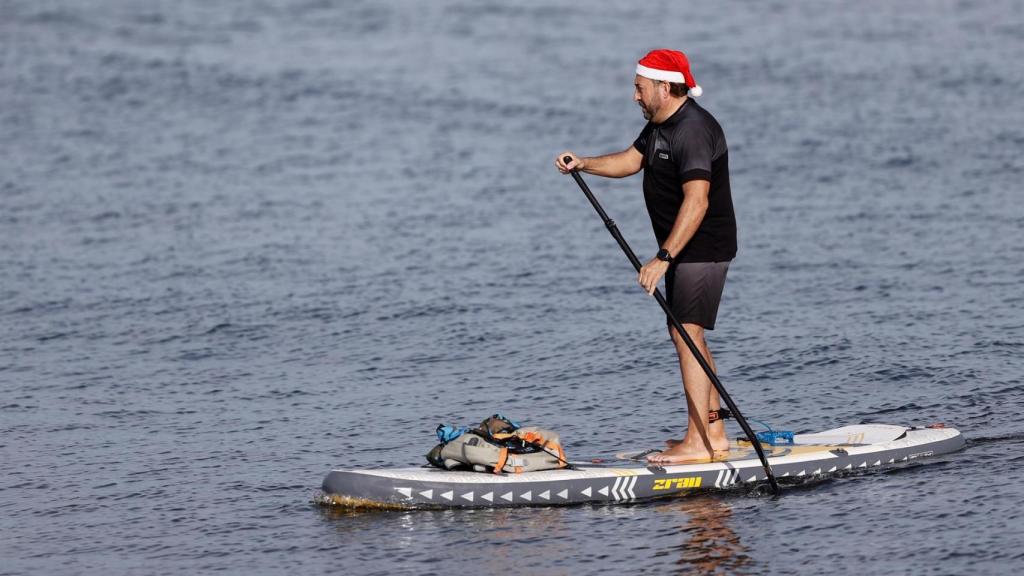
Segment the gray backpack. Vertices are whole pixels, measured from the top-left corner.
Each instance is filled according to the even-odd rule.
[[[480,426],[474,429],[458,428],[442,425],[438,427],[438,437],[442,441],[427,454],[427,459],[432,465],[449,470],[464,469],[482,472],[490,471],[497,474],[527,472],[569,467],[557,433],[535,427],[523,427],[497,413],[482,422]]]
[[[516,473],[563,468],[567,464],[557,433],[533,427],[525,427],[517,430],[516,433],[532,434],[531,438],[539,437],[543,439],[536,444],[526,442],[527,446],[536,446],[535,451],[517,453],[515,447],[503,446],[489,441],[481,435],[474,432],[467,432],[446,444],[440,445],[439,456],[444,468],[449,469],[468,467],[480,472],[486,471]]]

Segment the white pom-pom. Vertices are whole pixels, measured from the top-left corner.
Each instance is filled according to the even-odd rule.
[[[702,95],[703,91],[699,85],[696,85],[688,90],[688,95],[691,97],[699,97]]]

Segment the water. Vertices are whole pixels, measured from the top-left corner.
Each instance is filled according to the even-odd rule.
[[[459,2],[72,2],[15,0],[0,4],[0,549],[2,574],[229,572],[238,573],[450,573],[510,569],[533,574],[652,572],[998,574],[1024,568],[1021,483],[1024,217],[1022,199],[1024,11],[1015,2],[705,3],[697,5]],[[572,182],[553,170],[553,156],[566,147],[585,154],[624,149],[644,123],[630,96],[633,64],[647,50],[660,45],[685,49],[728,140],[741,243],[711,342],[725,384],[749,416],[798,432],[860,422],[954,425],[970,439],[966,451],[918,467],[794,488],[776,500],[750,494],[706,495],[635,506],[356,514],[321,509],[311,501],[330,467],[419,464],[438,422],[471,423],[495,411],[561,431],[571,456],[653,444],[681,430],[682,395],[658,308],[635,287],[630,267]],[[639,254],[656,250],[636,179],[588,179]]]

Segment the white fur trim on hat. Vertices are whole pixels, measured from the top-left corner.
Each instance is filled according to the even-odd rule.
[[[653,80],[657,80],[675,83],[685,83],[685,79],[682,73],[677,71],[670,71],[651,68],[638,64],[636,70],[636,74]]]
[[[702,88],[698,85],[696,85],[688,90],[688,95],[695,98],[701,96],[703,92]]]

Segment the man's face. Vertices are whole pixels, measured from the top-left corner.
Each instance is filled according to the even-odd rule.
[[[644,118],[648,120],[655,116],[662,104],[662,96],[657,83],[649,79],[636,74],[634,82],[634,94],[633,98],[641,108]]]

